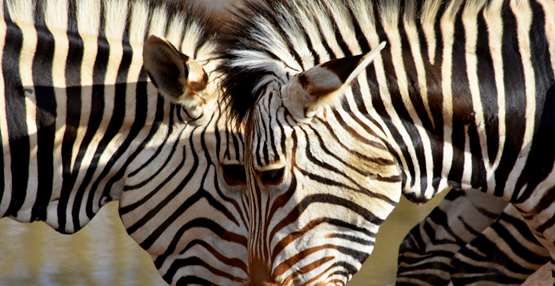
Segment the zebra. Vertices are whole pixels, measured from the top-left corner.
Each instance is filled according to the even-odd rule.
[[[444,200],[422,221],[413,228],[400,245],[397,278],[397,285],[448,285],[451,280],[454,285],[470,285],[475,282],[477,286],[487,281],[499,285],[520,285],[532,274],[549,261],[549,253],[536,239],[515,208],[501,199],[478,192],[453,191],[448,193]]]
[[[555,254],[554,158],[553,142],[555,97],[555,2],[548,0],[450,0],[367,1],[359,0],[278,1],[266,0],[238,9],[221,46],[226,99],[236,121],[245,123],[245,161],[250,222],[249,226],[248,259],[259,275],[250,278],[255,283],[345,285],[372,250],[378,228],[395,207],[402,194],[417,202],[426,201],[448,187],[465,190],[476,189],[512,203],[554,259]]]
[[[550,267],[550,255],[548,251],[536,238],[518,211],[513,205],[509,204],[496,221],[468,244],[461,248],[452,260],[453,271],[451,279],[455,285],[482,285],[487,282],[499,285],[521,285],[533,274],[538,271],[546,264]]]
[[[182,1],[117,0],[2,0],[0,7],[0,55],[2,71],[0,75],[0,139],[2,146],[0,165],[0,215],[22,222],[43,221],[61,233],[70,234],[82,229],[107,202],[119,199],[119,213],[128,233],[152,256],[156,266],[166,282],[173,285],[205,284],[240,285],[246,278],[246,226],[240,194],[246,183],[242,157],[243,140],[240,131],[230,124],[222,103],[214,32],[206,26],[202,11],[194,9]]]

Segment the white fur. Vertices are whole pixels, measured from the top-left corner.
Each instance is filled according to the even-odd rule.
[[[490,5],[482,12],[490,35],[489,40],[490,51],[492,58],[493,65],[495,76],[496,89],[498,93],[497,95],[498,109],[499,134],[505,134],[506,130],[506,125],[505,121],[506,116],[505,112],[506,106],[505,83],[503,69],[504,71],[504,65],[502,55],[502,38],[504,32],[500,9],[503,4],[503,0],[495,0],[490,2]],[[504,135],[499,137],[499,149],[496,158],[489,158],[491,162],[491,169],[497,168],[500,162],[504,147],[502,143],[505,139]],[[493,181],[488,181],[488,189],[493,189],[495,182]],[[491,175],[492,171],[488,167],[485,172],[489,172],[488,177],[494,180],[494,176]]]
[[[13,22],[20,22],[18,21],[25,22],[31,24],[33,23],[33,14],[34,6],[32,0],[19,0],[15,1],[7,1],[7,5],[8,11],[11,17]]]
[[[146,19],[148,19],[148,7],[146,3],[141,1],[137,1],[133,6],[131,13],[130,22],[130,30],[129,37],[131,46],[139,46],[144,40],[146,32],[147,27],[147,23]]]
[[[105,14],[105,20],[107,24],[105,33],[107,38],[122,39],[123,35],[126,25],[127,14],[128,10],[128,0],[103,0],[104,5],[105,9],[104,16]]]
[[[164,38],[165,34],[165,28],[167,20],[167,15],[165,10],[157,8],[152,13],[151,20],[151,24],[149,34]]]
[[[88,35],[94,37],[98,36],[98,34],[100,23],[101,2],[97,0],[82,0],[76,2],[77,10],[77,20],[79,32],[82,35]]]
[[[434,30],[434,26],[436,22],[437,13],[443,1],[432,0],[428,0],[424,2],[421,14],[421,22],[426,40],[428,48],[428,56],[430,63],[435,64],[436,48],[436,39]]]
[[[169,26],[169,30],[166,37],[169,42],[178,49],[179,49],[181,37],[183,34],[183,28],[185,27],[184,20],[185,19],[179,18],[173,18],[170,23]],[[199,39],[193,39],[192,43],[197,43],[195,42]]]
[[[54,28],[62,30],[66,30],[67,28],[68,17],[66,0],[50,0],[46,1],[46,5],[43,12],[44,14],[45,21],[48,27]]]

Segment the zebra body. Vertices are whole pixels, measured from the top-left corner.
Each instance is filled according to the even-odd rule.
[[[153,258],[164,279],[172,285],[206,284],[235,285],[246,279],[246,238],[239,194],[244,185],[241,135],[227,123],[227,116],[220,104],[219,77],[215,69],[218,63],[214,58],[215,39],[204,27],[202,13],[179,1],[119,0],[2,0],[0,7],[0,58],[3,64],[0,79],[0,136],[2,143],[0,190],[0,214],[25,222],[41,220],[63,233],[74,233],[87,224],[104,204],[112,200],[119,200],[119,212],[128,232]],[[156,88],[147,77],[158,80]]]
[[[285,284],[290,281],[300,284],[346,283],[371,251],[376,232],[403,193],[414,201],[426,201],[448,186],[461,189],[478,189],[513,203],[549,252],[555,254],[554,151],[553,147],[555,84],[555,2],[550,0],[526,1],[360,1],[290,1],[284,3],[269,0],[251,4],[239,11],[223,50],[225,60],[222,69],[227,74],[224,83],[235,117],[247,122],[245,159],[248,172],[250,212],[257,228],[249,234],[249,260],[266,261],[264,278]],[[335,237],[323,244],[323,238]]]
[[[533,273],[549,261],[549,253],[535,238],[526,223],[513,206],[500,199],[478,192],[451,191],[445,198],[424,220],[412,229],[400,245],[397,278],[397,285],[447,285],[451,281],[456,285],[479,285],[488,281],[502,285],[520,285]]]

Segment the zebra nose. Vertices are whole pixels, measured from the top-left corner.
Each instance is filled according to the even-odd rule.
[[[257,174],[261,182],[264,186],[277,186],[281,184],[284,180],[285,172],[285,167],[281,166],[283,167],[279,167],[265,170],[256,172],[259,174]]]

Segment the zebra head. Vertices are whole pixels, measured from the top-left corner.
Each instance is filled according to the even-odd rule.
[[[401,177],[396,162],[381,138],[379,129],[361,125],[353,120],[348,113],[337,105],[351,91],[351,86],[385,45],[377,45],[373,51],[359,56],[347,56],[311,65],[304,65],[288,54],[288,42],[268,43],[274,40],[287,40],[284,35],[270,34],[279,30],[273,24],[275,19],[270,20],[247,13],[243,23],[232,27],[230,42],[224,45],[224,86],[230,96],[230,105],[239,119],[245,119],[245,165],[247,173],[247,191],[245,197],[248,205],[249,229],[248,237],[249,285],[345,285],[372,251],[378,228],[396,205],[401,195]],[[253,10],[263,15],[267,11],[254,4]],[[287,31],[288,36],[295,37],[295,32]]]
[[[281,285],[344,285],[361,266],[363,262],[372,251],[376,233],[380,225],[397,204],[401,190],[401,181],[395,162],[373,130],[351,129],[345,121],[347,117],[342,111],[330,107],[347,89],[359,70],[364,69],[381,47],[366,55],[330,61],[294,76],[283,84],[278,81],[269,84],[261,90],[260,98],[249,117],[247,131],[246,167],[248,171],[248,185],[247,200],[250,205],[249,261],[251,280],[256,285],[258,280],[277,282]],[[364,138],[367,144],[363,147],[354,143]]]
[[[153,258],[155,264],[165,281],[173,285],[241,285],[247,278],[246,255],[246,225],[243,206],[240,197],[246,183],[242,155],[242,135],[239,129],[229,123],[228,116],[221,103],[216,74],[213,70],[213,59],[195,59],[186,55],[167,40],[151,35],[145,42],[143,50],[144,68],[153,83],[152,93],[161,95],[171,102],[169,120],[160,125],[129,169],[123,194],[120,199],[120,214],[128,232]]]

